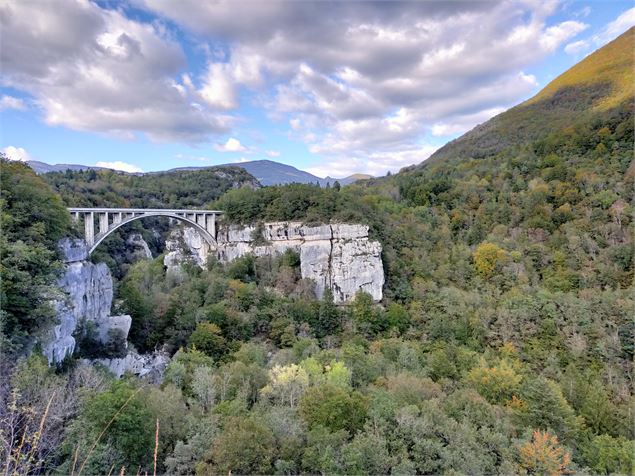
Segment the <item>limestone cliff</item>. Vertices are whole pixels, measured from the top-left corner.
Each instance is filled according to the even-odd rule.
[[[289,249],[296,251],[300,256],[302,278],[308,278],[315,281],[317,298],[321,297],[327,287],[332,290],[335,302],[340,303],[350,301],[359,289],[369,293],[375,301],[381,300],[384,278],[380,243],[369,239],[368,234],[368,226],[355,224],[331,224],[311,226],[296,222],[274,222],[256,226],[243,226],[233,225],[220,228],[217,235],[218,247],[212,251],[194,229],[186,228],[174,231],[166,243],[167,253],[163,263],[170,269],[174,269],[187,260],[203,265],[209,253],[213,253],[220,262],[229,262],[248,253],[258,256],[280,254]]]
[[[137,354],[133,349],[129,349],[126,340],[131,324],[131,317],[127,315],[111,316],[110,312],[113,298],[113,282],[108,267],[102,263],[96,264],[89,262],[86,244],[83,240],[64,239],[59,243],[65,257],[65,271],[59,282],[59,286],[66,295],[66,299],[55,303],[59,320],[49,336],[42,344],[43,352],[51,364],[59,363],[67,356],[73,354],[77,345],[76,336],[90,327],[92,336],[91,344],[106,344],[113,335],[113,331],[121,337],[124,343],[123,356],[115,358],[100,355],[92,349],[91,355],[96,355],[90,362],[103,365],[119,377],[126,371],[150,378],[155,381],[160,380],[163,371],[169,359],[166,355],[159,353],[148,355]]]
[[[90,321],[99,341],[105,340],[112,322],[118,328],[125,330],[126,336],[130,326],[130,316],[109,316],[113,297],[113,282],[108,268],[104,263],[94,264],[87,260],[88,256],[86,244],[83,240],[64,239],[59,243],[64,254],[66,264],[64,273],[59,281],[59,285],[66,295],[65,299],[54,302],[59,322],[54,328],[50,336],[42,343],[43,351],[50,363],[59,363],[67,356],[74,352],[77,344],[75,336],[79,328]]]

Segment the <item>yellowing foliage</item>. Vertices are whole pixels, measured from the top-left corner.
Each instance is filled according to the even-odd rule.
[[[476,270],[479,274],[485,278],[490,278],[493,274],[499,264],[507,260],[507,253],[503,249],[492,243],[484,242],[477,247],[474,253],[474,262]]]
[[[557,436],[549,434],[548,432],[534,431],[532,442],[528,442],[521,446],[519,450],[522,467],[532,474],[546,474],[554,476],[572,473],[568,469],[571,459],[571,454],[559,446]]]
[[[483,360],[480,366],[472,369],[467,375],[466,379],[469,384],[476,388],[481,395],[491,403],[502,403],[512,398],[513,394],[519,387],[522,377],[516,373],[509,361],[503,359],[498,366],[491,367],[487,367]]]

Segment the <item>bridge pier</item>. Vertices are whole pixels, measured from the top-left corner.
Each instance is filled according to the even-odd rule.
[[[84,213],[85,240],[90,247],[94,244],[94,212],[90,212],[88,213]]]
[[[104,213],[99,213],[99,234],[103,234],[107,233],[108,229],[108,213],[106,212]]]

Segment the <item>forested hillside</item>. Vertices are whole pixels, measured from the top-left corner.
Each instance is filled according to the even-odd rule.
[[[553,81],[534,97],[475,128],[458,139],[449,143],[433,154],[425,163],[427,165],[449,159],[463,159],[485,157],[513,147],[521,147],[526,143],[542,139],[553,134],[568,134],[573,123],[591,123],[596,118],[624,109],[627,113],[632,112],[634,73],[634,61],[632,50],[635,43],[635,26],[615,40],[589,56]]]
[[[68,206],[85,207],[97,206],[108,207],[183,208],[200,208],[218,197],[227,190],[245,185],[255,188],[259,187],[258,182],[249,174],[239,167],[216,167],[193,171],[180,171],[162,172],[138,175],[108,170],[91,170],[44,173],[42,177],[57,191]]]
[[[93,368],[70,362],[66,371],[49,370],[37,355],[20,362],[11,380],[17,409],[2,416],[5,422],[17,414],[40,415],[51,398],[54,423],[45,428],[38,469],[65,472],[107,473],[114,468],[152,470],[156,423],[161,422],[156,452],[159,470],[171,474],[504,474],[631,473],[634,464],[633,365],[635,334],[633,212],[633,90],[626,94],[606,78],[628,77],[633,66],[631,30],[566,73],[536,97],[466,134],[423,164],[390,177],[341,188],[322,189],[312,185],[236,189],[210,197],[191,188],[187,201],[225,210],[227,220],[238,222],[281,220],[364,222],[382,244],[387,283],[381,305],[361,292],[349,306],[336,307],[328,295],[316,301],[310,282],[300,279],[298,255],[258,258],[247,256],[225,266],[210,260],[206,269],[188,266],[180,276],[167,275],[160,259],[137,262],[118,285],[121,311],[132,314],[131,342],[143,352],[163,347],[174,356],[159,387],[130,376],[118,382]],[[53,174],[49,179],[66,199],[81,192],[85,179]],[[99,186],[86,204],[121,204]],[[170,194],[152,198],[157,206],[181,203]],[[123,197],[136,194],[116,178]],[[33,418],[26,429],[38,428]]]

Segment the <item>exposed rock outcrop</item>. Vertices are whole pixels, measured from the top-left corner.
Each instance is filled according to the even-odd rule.
[[[220,262],[228,262],[249,253],[259,256],[280,254],[289,249],[299,252],[301,264],[301,276],[315,281],[317,298],[321,297],[327,287],[332,290],[335,302],[340,303],[350,301],[359,289],[369,293],[375,301],[381,300],[384,278],[380,243],[369,239],[368,234],[368,226],[355,224],[331,224],[311,226],[296,222],[273,222],[258,226],[251,225],[243,226],[232,225],[219,229],[217,236],[218,248],[212,251]],[[164,261],[167,268],[172,269],[189,260],[203,266],[208,254],[208,246],[193,228],[184,228],[182,232],[175,231],[166,244],[169,251]]]
[[[137,261],[141,259],[152,259],[153,256],[148,244],[144,239],[141,234],[137,233],[131,233],[126,240],[127,257],[126,257],[127,261],[132,263]]]
[[[89,321],[100,322],[99,326],[102,330],[108,328],[108,322],[113,296],[113,282],[108,268],[104,263],[94,264],[86,260],[88,255],[86,243],[82,240],[74,239],[65,239],[60,242],[60,247],[64,254],[66,263],[66,269],[59,281],[59,285],[66,294],[66,299],[54,302],[59,321],[43,344],[43,353],[51,363],[59,363],[67,356],[75,352],[76,342],[74,335],[79,326]]]
[[[127,370],[140,376],[147,376],[154,381],[160,380],[169,359],[167,355],[160,353],[141,355],[132,349],[128,349],[126,340],[132,323],[130,315],[111,316],[110,312],[113,298],[113,281],[108,268],[104,263],[94,264],[87,260],[88,256],[86,243],[82,240],[72,239],[65,239],[58,243],[65,256],[66,268],[59,282],[60,287],[66,294],[66,299],[54,303],[60,320],[49,336],[42,344],[44,354],[51,364],[60,363],[65,357],[73,354],[77,345],[75,336],[84,329],[90,328],[93,334],[91,342],[98,344],[108,344],[114,335],[120,336],[124,343],[125,358],[99,358],[86,361],[102,364],[119,377]]]
[[[102,365],[105,367],[117,377],[120,378],[124,373],[129,372],[142,378],[144,378],[155,384],[161,383],[166,368],[170,361],[169,355],[162,352],[155,352],[151,354],[140,354],[131,348],[125,357],[108,359],[108,358],[93,359],[87,362]]]
[[[201,266],[205,265],[210,248],[208,243],[204,240],[194,228],[188,227],[177,227],[170,232],[166,241],[166,253],[164,257],[164,264],[168,269],[168,271],[176,271],[182,264],[190,262]]]

